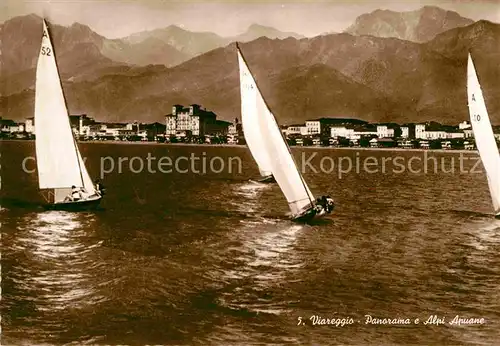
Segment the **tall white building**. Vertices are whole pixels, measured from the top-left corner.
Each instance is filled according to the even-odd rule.
[[[305,123],[307,131],[307,135],[319,135],[321,132],[321,124],[319,120],[309,120]]]
[[[394,129],[392,128],[388,128],[388,126],[384,125],[378,125],[377,128],[377,134],[379,138],[393,138],[394,136]]]
[[[418,124],[416,125],[415,126],[415,138],[418,139],[426,139],[425,130],[425,124]]]
[[[27,133],[34,134],[35,130],[34,121],[34,117],[30,117],[32,118],[27,118],[25,124],[25,130]]]
[[[407,126],[402,126],[401,129],[401,137],[406,139],[409,138],[409,127]]]
[[[193,104],[188,107],[185,107],[181,105],[174,105],[172,108],[172,114],[166,115],[166,135],[188,136],[186,135],[201,136],[211,134],[227,134],[230,123],[225,121],[216,120],[216,114],[210,111],[203,109],[199,105]]]

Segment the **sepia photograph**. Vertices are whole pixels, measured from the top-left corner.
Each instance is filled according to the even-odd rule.
[[[499,0],[397,0],[198,1],[128,0],[6,0],[0,3],[0,133],[1,345],[493,345],[500,342],[500,5]]]

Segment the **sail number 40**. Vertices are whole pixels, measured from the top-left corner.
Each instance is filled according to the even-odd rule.
[[[473,118],[473,120],[478,122],[482,119],[481,118],[480,114],[474,114],[472,118]]]
[[[51,56],[51,51],[50,47],[43,47],[42,45],[41,52],[42,55]]]

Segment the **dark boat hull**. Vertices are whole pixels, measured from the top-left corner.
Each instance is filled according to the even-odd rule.
[[[76,211],[91,210],[97,208],[102,198],[100,195],[98,198],[86,199],[87,200],[72,201],[56,203],[48,204],[44,205],[44,208],[50,210],[55,210]]]
[[[276,181],[273,175],[269,175],[269,176],[264,177],[258,180],[256,180],[260,183],[276,183]]]
[[[310,221],[319,219],[332,212],[333,208],[330,210],[328,210],[321,206],[315,205],[317,206],[311,207],[298,214],[291,217],[292,221],[300,222],[305,223],[310,222]]]
[[[312,220],[317,217],[317,211],[315,208],[311,208],[298,215],[292,217],[292,220],[296,222],[307,222]]]
[[[250,179],[249,181],[256,184],[267,184],[276,183],[276,181],[273,175],[271,175],[262,178],[258,180],[254,180]]]

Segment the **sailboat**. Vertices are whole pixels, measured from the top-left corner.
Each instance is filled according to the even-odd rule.
[[[34,114],[35,122],[35,131],[36,157],[39,185],[41,192],[47,203],[45,206],[52,209],[84,209],[96,206],[102,198],[100,191],[96,190],[83,161],[72,131],[55,57],[53,48],[45,20],[43,20],[43,34],[36,72],[35,110]],[[72,195],[77,190],[78,194]]]
[[[298,221],[306,221],[315,217],[319,217],[331,212],[334,206],[334,202],[330,197],[324,196],[320,199],[316,200],[298,169],[289,147],[283,135],[273,114],[264,99],[246,62],[238,44],[236,44],[240,70],[240,84],[242,100],[242,121],[248,125],[244,129],[246,139],[250,149],[259,166],[260,170],[266,169],[265,174],[271,173],[287,199],[291,213],[291,219]],[[243,111],[243,107],[248,107],[250,111]]]
[[[468,103],[470,118],[477,148],[479,152],[486,174],[491,197],[496,218],[500,216],[500,157],[490,121],[476,71],[470,53],[468,56],[467,80]]]
[[[244,136],[247,145],[252,155],[258,166],[261,177],[261,179],[256,180],[261,183],[272,183],[276,182],[272,173],[272,169],[269,154],[264,147],[264,143],[261,138],[260,125],[259,117],[265,117],[264,113],[269,111],[266,106],[262,97],[256,88],[253,88],[253,78],[238,48],[238,56],[240,79],[241,111],[241,116]]]

